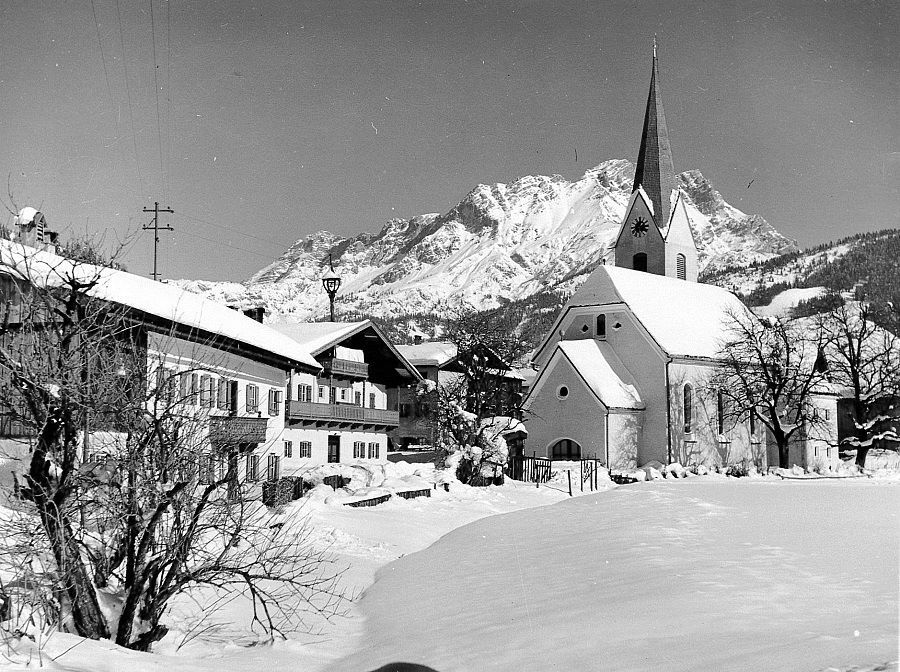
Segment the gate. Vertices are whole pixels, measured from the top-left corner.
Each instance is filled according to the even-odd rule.
[[[517,455],[513,455],[509,457],[506,472],[511,479],[525,482],[544,483],[550,481],[552,460],[545,458],[538,458],[533,456]]]

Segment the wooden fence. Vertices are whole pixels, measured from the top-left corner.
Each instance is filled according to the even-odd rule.
[[[518,455],[513,455],[509,458],[505,471],[506,475],[514,480],[539,484],[550,482],[553,470],[553,460],[534,456]],[[578,459],[579,465],[578,470],[570,469],[569,488],[572,489],[572,481],[577,479],[581,490],[595,491],[599,489],[599,474],[604,465],[597,457]],[[574,460],[559,460],[571,464]]]

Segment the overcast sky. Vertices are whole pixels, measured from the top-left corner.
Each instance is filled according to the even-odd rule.
[[[41,208],[54,229],[106,234],[109,242],[150,221],[141,210],[157,201],[177,212],[160,220],[176,228],[161,235],[160,269],[164,276],[243,280],[299,238],[322,228],[344,235],[378,230],[388,218],[447,211],[478,183],[508,182],[526,174],[559,174],[573,180],[604,159],[636,157],[649,77],[652,36],[658,34],[661,84],[676,170],[701,169],[729,202],[746,212],[757,213],[805,246],[861,231],[900,226],[900,11],[896,2],[746,2],[460,1],[300,0],[194,2],[185,0],[4,0],[0,6],[0,164],[15,204]],[[131,241],[125,261],[130,271],[149,274],[153,237],[145,232]]]

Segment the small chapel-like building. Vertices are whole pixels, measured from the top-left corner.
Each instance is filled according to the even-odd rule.
[[[651,79],[632,193],[612,252],[571,297],[532,359],[538,374],[524,402],[528,434],[525,452],[558,460],[594,456],[613,469],[626,469],[652,462],[717,465],[748,461],[764,467],[766,450],[764,429],[751,416],[741,423],[725,422],[721,396],[709,389],[708,381],[717,364],[718,350],[726,334],[729,315],[748,311],[735,295],[719,287],[698,283],[698,255],[682,190],[678,190],[660,92],[656,48],[654,44]]]

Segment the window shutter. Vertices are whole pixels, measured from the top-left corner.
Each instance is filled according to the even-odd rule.
[[[292,441],[283,441],[284,453],[284,458],[292,458]]]
[[[210,378],[206,375],[200,375],[200,405],[205,408],[210,406]]]
[[[199,393],[200,389],[200,376],[196,373],[191,373],[191,403],[194,405],[198,405],[200,402],[200,397]]]
[[[228,410],[228,400],[229,388],[228,381],[223,378],[219,378],[217,384],[217,408],[221,410]]]

